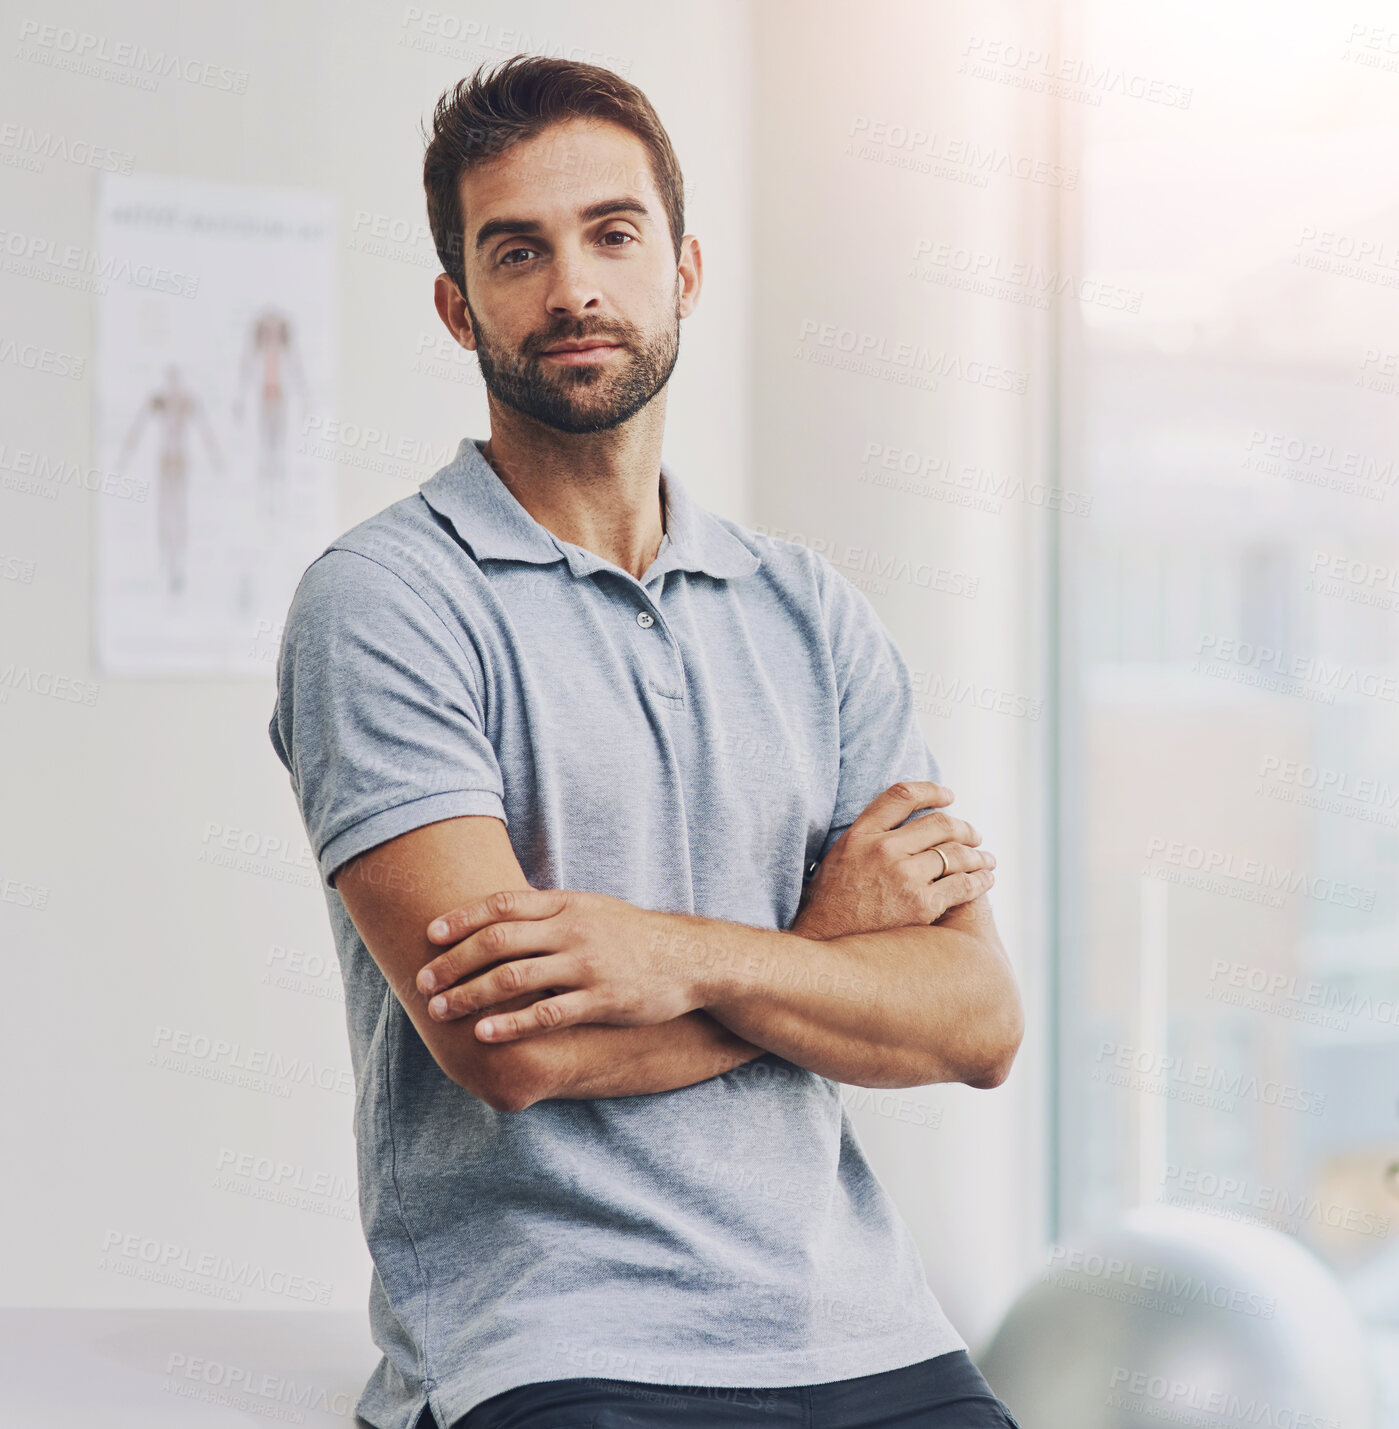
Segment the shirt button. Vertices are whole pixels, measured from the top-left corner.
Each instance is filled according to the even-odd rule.
[[[644,610],[638,612],[636,618],[638,625],[644,628],[650,628],[654,623],[654,617],[648,612]]]

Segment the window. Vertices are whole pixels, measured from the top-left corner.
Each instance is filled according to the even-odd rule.
[[[1372,1334],[1375,1363],[1399,1367],[1399,12],[1377,19],[1317,5],[1144,5],[1082,0],[1073,8],[1079,52],[1191,96],[1187,105],[1104,88],[1099,100],[1060,98],[1059,113],[1081,180],[1064,264],[1130,302],[1066,302],[1063,482],[1092,494],[1091,518],[1060,523],[1062,799],[1070,807],[1061,894],[1058,1238],[1095,1226],[1138,1202],[1168,1201],[1231,1217],[1247,1214],[1300,1240],[1333,1270]],[[1399,1427],[1399,1382],[1383,1424]],[[1174,1094],[1188,1084],[1210,1091],[1201,1099]]]

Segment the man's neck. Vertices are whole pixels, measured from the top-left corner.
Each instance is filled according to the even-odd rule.
[[[529,514],[559,539],[581,547],[639,578],[655,559],[664,531],[660,483],[661,424],[629,422],[622,428],[595,434],[542,433],[536,423],[526,432],[493,412],[491,435],[482,452],[504,484]]]

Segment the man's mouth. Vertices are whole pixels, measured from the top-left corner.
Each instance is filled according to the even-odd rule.
[[[594,364],[605,360],[612,354],[621,350],[620,345],[604,339],[586,339],[577,343],[561,344],[544,352],[543,356],[566,365],[577,365]]]

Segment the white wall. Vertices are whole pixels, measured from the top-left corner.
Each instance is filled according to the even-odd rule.
[[[254,3],[222,11],[70,3],[61,22],[249,71],[242,98],[168,80],[154,93],[4,58],[5,118],[134,152],[138,170],[325,190],[336,195],[342,226],[340,415],[443,448],[487,431],[481,389],[412,372],[418,338],[437,331],[425,245],[373,256],[350,246],[357,212],[417,221],[423,214],[418,127],[439,91],[484,58],[569,48],[625,71],[656,103],[686,170],[689,228],[703,239],[706,287],[671,388],[667,454],[705,504],[734,517],[977,576],[974,600],[898,583],[872,596],[915,668],[1032,698],[1047,696],[1035,603],[1045,513],[1009,502],[998,515],[856,484],[867,441],[1034,477],[1032,448],[1048,392],[1037,332],[1012,305],[980,301],[906,277],[918,237],[987,243],[1014,256],[1035,243],[1043,189],[1003,176],[981,189],[842,153],[858,114],[1043,154],[1048,141],[1021,134],[1013,95],[955,79],[956,46],[989,12],[967,6],[708,3],[672,10],[637,4],[472,3],[485,44],[439,44],[403,5]],[[0,708],[4,819],[0,819],[0,932],[7,974],[5,1146],[44,1175],[7,1181],[7,1301],[20,1305],[192,1304],[186,1290],[110,1268],[103,1242],[130,1233],[169,1245],[190,1262],[206,1251],[330,1285],[333,1306],[362,1306],[370,1273],[355,1210],[347,1046],[324,904],[314,878],[287,882],[309,856],[287,781],[267,742],[272,663],[263,680],[104,680],[92,709],[17,691]],[[1002,859],[996,906],[1031,1009],[1032,1031],[1011,1082],[989,1094],[958,1087],[899,1094],[939,1123],[930,1128],[864,1108],[858,1120],[877,1167],[915,1226],[936,1290],[965,1336],[983,1338],[1039,1243],[1043,1070],[1038,759],[1045,723],[958,708],[924,723],[959,799]],[[95,496],[69,490],[56,502],[0,491],[0,554],[33,562],[33,582],[0,581],[1,659],[91,680],[90,536]],[[945,376],[932,394],[794,358],[807,319],[1031,373],[1023,398]],[[0,443],[92,462],[90,383],[4,367]],[[161,1027],[312,1065],[331,1087],[301,1084],[285,1098],[149,1064]],[[51,161],[43,175],[0,168],[6,228],[91,244],[96,172]],[[80,357],[92,351],[93,299],[0,271],[6,329]],[[286,1164],[306,1191],[294,1206],[221,1188],[219,1158],[246,1153]],[[291,853],[254,874],[203,863],[210,823],[284,841]],[[412,490],[431,470],[402,481],[345,467],[338,478],[342,529]],[[264,981],[279,948],[321,967],[289,987]],[[239,1304],[297,1309],[295,1298],[256,1292]]]
[[[111,1233],[153,1238],[192,1262],[206,1251],[333,1286],[331,1305],[362,1307],[370,1269],[355,1209],[348,1046],[323,896],[297,859],[309,857],[291,789],[266,737],[273,692],[271,661],[265,679],[104,679],[92,708],[16,690],[0,712],[0,937],[6,973],[4,1147],[32,1175],[6,1177],[6,1302],[50,1305],[199,1304],[188,1291],[107,1268],[102,1247]],[[613,64],[647,91],[678,148],[689,189],[688,227],[704,235],[707,286],[701,310],[686,322],[670,406],[667,452],[705,503],[742,519],[747,514],[749,357],[742,335],[749,303],[748,20],[741,4],[705,4],[669,29],[641,2],[579,8],[561,3],[475,3],[454,13],[482,25],[483,43],[416,52],[399,41],[436,42],[397,5],[252,2],[234,9],[73,2],[43,19],[249,72],[245,97],[167,79],[152,93],[11,58],[0,60],[3,121],[132,152],[137,170],[333,192],[340,212],[340,416],[444,449],[488,432],[481,388],[413,374],[417,339],[438,329],[426,243],[375,256],[349,248],[357,211],[422,221],[420,125],[440,91],[476,66],[526,48]],[[91,681],[91,534],[98,497],[69,487],[54,501],[0,489],[0,556],[33,563],[32,581],[0,580],[0,661]],[[0,444],[93,464],[90,379],[73,380],[0,364]],[[97,171],[50,159],[41,175],[0,166],[1,228],[92,246]],[[261,1053],[311,1064],[333,1089],[299,1083],[283,1098],[147,1064],[159,1028],[236,1043],[241,1052],[193,1064],[217,1067]],[[85,358],[92,351],[94,298],[0,270],[0,333]],[[287,1164],[319,1210],[217,1188],[221,1156],[231,1151]],[[284,841],[290,852],[253,874],[201,863],[209,823]],[[430,468],[405,481],[343,467],[339,476],[340,530],[415,489]],[[292,949],[324,970],[290,989],[264,982],[274,948]],[[248,1292],[240,1305],[300,1309],[294,1296]]]

